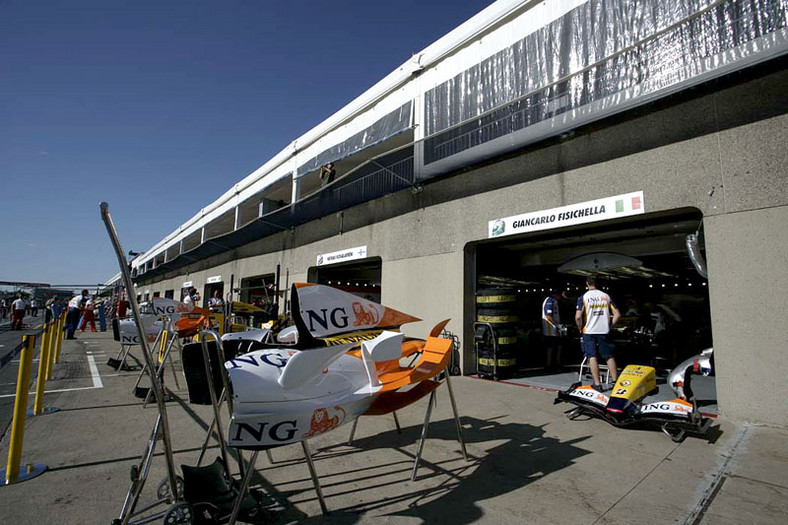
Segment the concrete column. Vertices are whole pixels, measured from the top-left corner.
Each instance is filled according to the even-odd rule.
[[[404,334],[415,337],[424,338],[437,323],[444,319],[452,318],[446,329],[461,338],[461,354],[467,353],[463,339],[463,293],[464,253],[460,251],[440,254],[429,257],[401,259],[392,261],[383,260],[381,279],[381,303],[424,320],[420,323],[407,324],[402,327]]]
[[[786,319],[788,288],[788,206],[783,206],[704,218],[708,264],[713,340],[714,344],[718,400],[721,414],[732,419],[788,426],[788,405],[783,396],[788,375],[788,326]]]
[[[412,118],[414,134],[414,160],[413,165],[415,182],[421,179],[423,168],[423,140],[425,132],[424,111],[424,95],[421,89],[420,77],[417,81],[417,86],[416,90],[417,94],[413,101],[412,112]]]
[[[296,177],[296,173],[295,170],[292,174],[292,184],[291,203],[297,202],[300,197],[301,179]]]

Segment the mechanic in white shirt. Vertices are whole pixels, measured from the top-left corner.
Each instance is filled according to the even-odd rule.
[[[78,327],[84,306],[88,299],[88,290],[82,290],[81,295],[74,296],[69,302],[66,318],[66,339],[75,339],[74,334]]]
[[[593,380],[592,388],[601,392],[602,388],[600,383],[598,357],[606,359],[608,369],[615,383],[618,377],[618,373],[610,344],[606,339],[611,327],[616,324],[620,317],[620,312],[608,294],[596,288],[596,276],[587,276],[586,283],[589,290],[578,298],[575,321],[582,334],[581,344],[584,354],[588,358]]]
[[[24,314],[25,316],[25,302],[19,294],[14,302],[13,300],[11,307],[12,313],[12,319],[11,330],[20,330],[22,329]]]

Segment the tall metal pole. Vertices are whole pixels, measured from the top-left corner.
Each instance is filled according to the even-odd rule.
[[[151,355],[145,332],[130,273],[128,263],[118,237],[106,202],[101,202],[100,207],[101,218],[104,223],[116,254],[124,283],[128,292],[128,298],[138,331],[144,359],[149,373],[154,394],[161,420],[161,431],[164,447],[171,493],[174,495],[178,494],[172,447],[167,416],[167,411],[162,388]]]

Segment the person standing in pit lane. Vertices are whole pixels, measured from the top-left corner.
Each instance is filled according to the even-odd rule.
[[[0,299],[0,315],[4,321],[5,318],[6,320],[7,315],[8,305],[7,301],[5,297],[4,297]]]
[[[53,318],[53,306],[55,302],[55,296],[53,296],[45,302],[44,307],[45,319],[45,323],[50,323]]]
[[[87,300],[88,294],[88,290],[82,290],[81,294],[73,297],[68,304],[68,309],[66,317],[66,339],[75,339],[74,334],[77,330],[80,319],[81,313]]]
[[[126,317],[127,311],[129,304],[126,300],[125,293],[121,293],[117,302],[116,307],[114,313],[114,317],[117,317],[118,319],[122,319]]]
[[[26,305],[20,293],[12,304],[11,306],[12,314],[11,330],[21,330],[23,325],[23,320],[25,313],[25,309]]]
[[[582,335],[581,345],[584,354],[588,359],[593,379],[592,387],[601,393],[602,387],[600,382],[598,361],[600,357],[606,360],[609,371],[614,383],[618,380],[618,374],[611,346],[607,339],[611,327],[617,323],[620,317],[620,312],[608,294],[596,288],[597,280],[595,276],[591,275],[586,280],[588,291],[578,298],[575,322]]]
[[[95,297],[88,297],[83,310],[82,317],[80,322],[79,331],[84,332],[88,324],[90,324],[91,332],[96,332],[95,315],[93,310],[95,303]]]
[[[562,325],[561,325],[559,308],[561,299],[564,298],[563,290],[559,288],[555,288],[551,290],[551,295],[544,300],[542,306],[542,333],[545,346],[547,352],[545,364],[545,370],[548,372],[559,372],[561,356],[560,340]]]

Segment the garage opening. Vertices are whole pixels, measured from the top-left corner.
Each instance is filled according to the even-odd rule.
[[[684,209],[666,213],[645,215],[483,242],[476,245],[474,300],[475,331],[482,324],[493,326],[498,344],[497,360],[483,351],[475,356],[475,371],[482,376],[524,380],[537,386],[563,388],[580,379],[588,383],[588,378],[579,377],[582,356],[579,331],[574,323],[577,300],[586,290],[584,277],[595,274],[600,282],[598,287],[609,294],[621,313],[622,319],[609,335],[619,370],[628,364],[649,365],[664,373],[684,360],[712,346],[710,312],[707,280],[698,273],[686,249],[686,237],[700,228],[702,216],[697,209]],[[556,339],[542,320],[543,306],[548,296],[556,298],[561,332]]]
[[[277,302],[275,295],[275,273],[269,273],[262,275],[254,276],[241,279],[239,299],[242,302],[259,306],[266,304],[273,304]]]
[[[220,281],[220,282],[207,283],[204,287],[204,292],[201,298],[200,305],[203,308],[208,308],[209,303],[211,296],[212,298],[216,292],[218,298],[224,300],[224,283]]]
[[[380,257],[373,257],[350,262],[310,267],[308,271],[308,282],[329,285],[377,303],[381,303],[381,287],[382,261]]]

